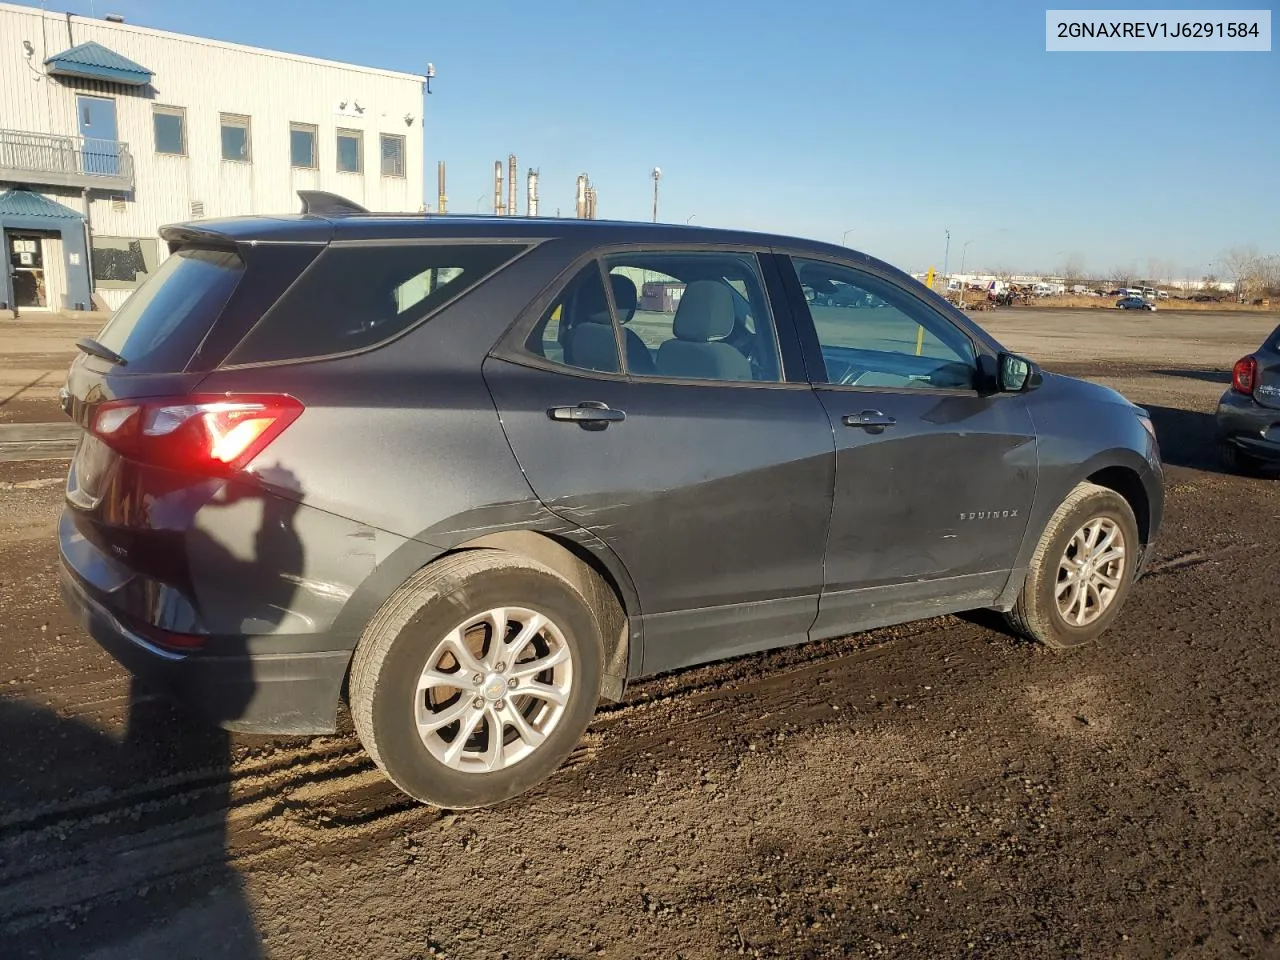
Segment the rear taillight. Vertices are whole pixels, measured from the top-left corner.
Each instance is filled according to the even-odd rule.
[[[1257,382],[1257,361],[1255,357],[1249,356],[1237,361],[1233,367],[1232,378],[1232,387],[1235,391],[1253,397]]]
[[[101,404],[92,414],[91,432],[106,444],[131,459],[195,473],[226,473],[246,466],[303,412],[303,405],[294,398],[281,395],[258,395],[250,396],[196,396],[177,398],[113,401]]]

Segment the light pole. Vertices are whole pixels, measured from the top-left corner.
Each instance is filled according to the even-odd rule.
[[[477,199],[476,210],[477,213],[481,212],[481,206],[487,194],[483,194]]]
[[[961,279],[960,296],[960,308],[963,309],[964,305],[965,286],[966,282],[965,277],[965,262],[968,245],[974,241],[970,240],[964,243],[962,249]]]
[[[946,245],[944,253],[944,265],[943,276],[946,277],[948,276],[947,270],[949,257],[949,247],[951,234],[949,229],[945,229]]]
[[[653,202],[652,219],[655,224],[658,219],[659,184],[662,174],[661,169],[655,166],[651,172],[651,176],[653,180]]]
[[[686,225],[689,225],[696,215],[697,214],[691,214],[686,220]]]
[[[847,246],[846,240],[849,233],[853,231],[856,228],[850,228],[843,232],[842,236],[841,245]]]

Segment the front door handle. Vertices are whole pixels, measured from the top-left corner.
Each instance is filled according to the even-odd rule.
[[[881,433],[886,428],[896,424],[896,419],[876,410],[865,410],[855,415],[847,415],[842,418],[843,425],[861,428],[870,433]]]
[[[586,401],[573,406],[561,406],[549,408],[547,412],[550,419],[562,422],[575,422],[587,429],[605,429],[609,423],[625,421],[626,415],[624,411],[612,408],[605,403],[597,401]]]

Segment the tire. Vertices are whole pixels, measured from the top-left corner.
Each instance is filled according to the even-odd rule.
[[[1241,450],[1236,444],[1223,439],[1219,445],[1220,456],[1225,466],[1234,473],[1244,476],[1258,476],[1264,471],[1262,462]]]
[[[1056,650],[1070,649],[1096,639],[1117,617],[1131,589],[1140,546],[1138,527],[1132,509],[1124,498],[1110,489],[1086,482],[1077,486],[1060,505],[1047,524],[1031,560],[1025,582],[1013,609],[1005,615],[1009,624],[1016,632]],[[1115,583],[1114,589],[1098,586],[1099,581],[1086,576],[1085,587],[1073,587],[1071,579],[1063,580],[1065,565],[1072,561],[1067,550],[1077,551],[1083,545],[1075,539],[1097,522],[1099,531],[1115,530],[1123,551],[1123,562],[1105,561],[1099,569],[1099,576]],[[1065,603],[1085,590],[1085,601],[1070,607],[1071,620],[1059,606],[1059,585],[1065,582],[1060,599]],[[1105,560],[1108,551],[1098,550],[1097,560]],[[1094,582],[1095,591],[1090,594],[1086,586]],[[1100,533],[1097,544],[1104,543]]]
[[[525,791],[557,769],[579,741],[592,718],[599,696],[603,659],[601,629],[587,601],[566,581],[543,564],[504,551],[476,550],[450,555],[418,572],[385,603],[366,628],[354,655],[349,686],[350,709],[359,739],[376,764],[400,790],[422,802],[453,809],[492,805]],[[493,647],[497,620],[507,622],[506,638],[522,637],[536,615],[548,623],[532,632],[533,641],[502,663],[505,646]],[[545,662],[562,647],[568,654],[558,665],[526,677],[515,676],[534,662]],[[436,723],[451,712],[459,719],[431,732],[419,723]],[[460,627],[499,608],[505,610],[461,633]],[[502,735],[495,757],[491,732],[495,722]],[[469,723],[471,735],[459,745],[457,739]],[[563,703],[544,699],[559,690]],[[459,639],[467,649],[452,653]],[[459,677],[456,687],[440,681]],[[524,731],[511,721],[523,719]],[[538,687],[542,693],[518,693]],[[469,649],[475,662],[463,659]]]

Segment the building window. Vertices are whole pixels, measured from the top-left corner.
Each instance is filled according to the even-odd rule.
[[[340,129],[337,132],[337,170],[343,172],[360,173],[362,169],[362,133],[356,130]]]
[[[405,177],[405,140],[404,136],[388,135],[380,135],[381,175],[389,177]]]
[[[158,240],[153,238],[113,237],[96,234],[92,238],[90,258],[95,285],[102,289],[115,290],[134,290],[155,271],[159,259]]]
[[[290,127],[290,141],[291,165],[296,168],[314,169],[318,166],[316,152],[317,128],[313,125],[293,123]]]
[[[220,114],[221,130],[221,147],[223,160],[246,163],[251,162],[250,118],[242,115]]]
[[[155,151],[160,154],[186,156],[185,128],[185,109],[180,107],[154,106],[153,113]]]

